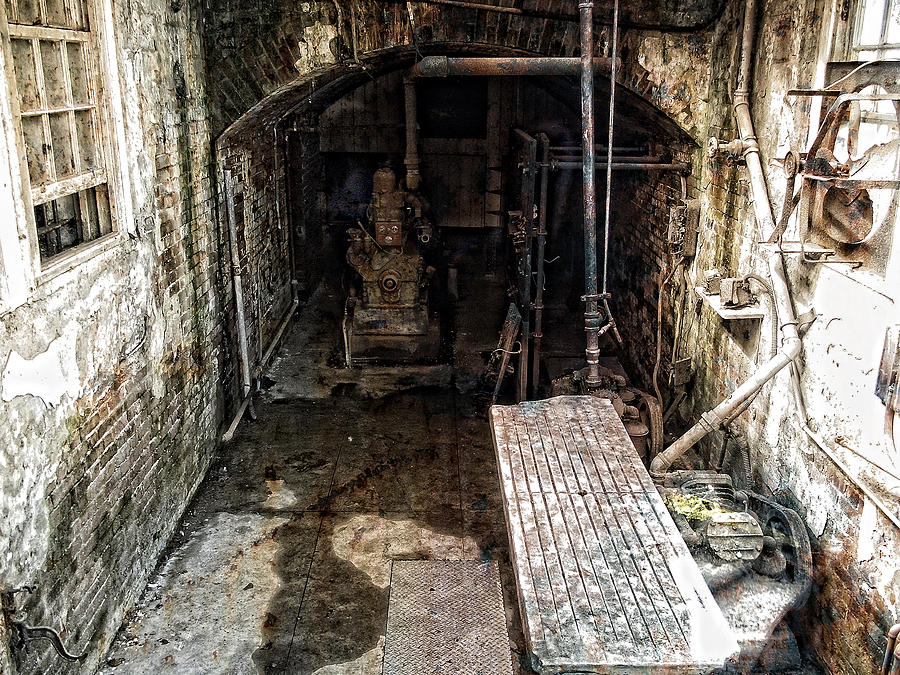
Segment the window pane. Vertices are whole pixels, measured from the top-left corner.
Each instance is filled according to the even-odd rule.
[[[65,0],[46,0],[45,4],[46,8],[46,25],[53,27],[68,28],[75,28],[74,23],[65,8]]]
[[[857,40],[856,44],[867,45],[879,44],[881,42],[882,26],[885,4],[885,0],[865,0],[864,5],[860,17],[860,24],[857,36]]]
[[[40,19],[39,4],[38,0],[18,0],[17,5],[18,14],[16,22],[25,25],[35,25],[40,24]]]
[[[21,111],[26,112],[36,110],[40,108],[32,41],[17,39],[10,39],[11,47]]]
[[[44,138],[43,116],[22,118],[23,135],[26,149],[26,155],[32,187],[44,184],[50,181],[49,160],[49,148]]]
[[[59,42],[41,40],[40,47],[44,78],[44,88],[47,104],[50,109],[60,108],[68,106],[69,93],[66,88],[63,73],[62,55],[61,50],[63,43]]]
[[[891,5],[890,14],[888,18],[887,35],[887,43],[893,43],[900,42],[900,3],[898,0],[894,0]]]
[[[94,126],[94,111],[90,110],[80,111],[75,113],[77,138],[79,146],[81,163],[80,171],[85,171],[101,168],[100,156],[97,150],[97,137]]]
[[[74,0],[71,4],[74,15],[74,20],[75,28],[81,30],[90,30],[89,21],[89,17],[87,5],[87,0]]]
[[[73,152],[69,113],[58,113],[49,116],[53,147],[53,152],[56,169],[56,179],[60,180],[76,174]]]
[[[71,194],[35,207],[35,220],[41,260],[44,261],[66,250],[98,238],[111,232],[109,213],[108,193],[104,184],[94,188]]]
[[[73,101],[74,105],[82,105],[91,103],[89,83],[89,75],[86,68],[84,51],[82,43],[74,42],[67,42],[66,46]]]

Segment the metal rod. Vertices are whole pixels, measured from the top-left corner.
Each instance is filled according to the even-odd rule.
[[[545,280],[545,251],[547,235],[547,198],[549,173],[548,160],[550,152],[549,139],[545,133],[539,133],[538,139],[541,146],[541,169],[537,235],[537,249],[534,310],[534,321],[531,375],[532,391],[536,392],[539,385],[540,373],[540,359],[542,331],[543,296]]]
[[[663,171],[675,171],[685,173],[689,173],[691,169],[690,165],[685,163],[641,163],[615,162],[611,165],[613,170],[650,171],[654,170]],[[582,168],[583,164],[579,162],[551,162],[551,168],[559,170],[578,170]],[[608,168],[606,162],[595,165],[595,170],[603,170]]]
[[[614,146],[613,150],[615,153],[630,154],[642,152],[646,152],[648,148],[645,146]],[[579,146],[551,146],[549,151],[556,153],[556,152],[569,153],[578,153],[583,149]],[[603,145],[597,144],[594,148],[599,152],[607,152],[607,147]]]
[[[537,162],[537,140],[519,129],[514,129],[516,135],[522,140],[525,154],[522,170],[521,201],[525,232],[524,245],[519,272],[519,292],[521,304],[522,329],[521,338],[521,351],[519,359],[518,397],[519,401],[528,399],[528,385],[530,325],[532,270],[532,254],[534,234],[534,213],[536,166]]]
[[[408,74],[412,77],[484,76],[577,75],[582,65],[579,58],[524,57],[463,57],[429,56],[421,60],[409,69]],[[611,72],[611,60],[607,58],[595,58],[593,62],[593,69],[606,73]]]
[[[582,121],[583,185],[584,219],[583,225],[584,245],[585,306],[586,358],[588,371],[586,380],[589,385],[595,385],[600,383],[599,358],[599,343],[600,315],[598,311],[597,244],[596,235],[594,113],[593,46],[593,0],[579,2],[580,25]]]
[[[617,71],[617,64],[615,59],[617,54],[619,7],[619,0],[614,0],[611,50],[612,62],[611,67],[610,90],[608,121],[608,131],[606,181],[604,229],[604,246],[602,288],[603,296],[607,293],[609,236],[610,228],[612,172],[613,168],[613,147],[615,112],[615,102]],[[604,303],[609,306],[604,298]]]
[[[622,156],[613,156],[613,163],[621,162],[644,163],[661,163],[664,159],[659,155],[632,155]],[[553,154],[550,158],[550,162],[580,162],[582,154],[580,150],[576,154],[574,151],[563,154]],[[596,152],[601,152],[600,147],[602,146],[597,146]],[[605,156],[606,152],[604,147],[602,151]]]

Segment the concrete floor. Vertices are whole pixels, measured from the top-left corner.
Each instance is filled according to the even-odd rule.
[[[483,362],[479,354],[492,349],[502,317],[495,328],[484,321],[484,304],[476,321],[466,321],[456,338],[459,353],[473,355],[472,364],[342,369],[335,327],[340,325],[340,293],[324,285],[311,298],[265,378],[265,390],[257,401],[258,420],[242,422],[233,441],[224,446],[188,509],[176,536],[141,600],[116,639],[102,673],[313,673],[320,675],[381,673],[392,561],[398,559],[499,560],[515,673],[531,672],[519,666],[521,632],[489,425],[462,390],[470,389]],[[495,291],[503,313],[502,288]]]
[[[510,590],[506,537],[489,429],[485,420],[472,416],[466,400],[449,390],[426,389],[369,400],[342,398],[261,405],[257,422],[243,425],[235,441],[227,446],[191,504],[176,541],[148,587],[145,596],[117,640],[108,662],[110,673],[197,672],[380,673],[392,559],[499,560],[507,584],[506,603],[511,636],[517,642],[518,624],[515,599]]]

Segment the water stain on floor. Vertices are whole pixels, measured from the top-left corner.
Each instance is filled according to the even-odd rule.
[[[104,673],[295,673],[325,675],[380,674],[393,560],[500,560],[511,640],[511,659],[518,660],[518,618],[489,429],[485,420],[463,414],[472,408],[466,398],[450,389],[426,388],[375,398],[328,398],[259,405],[259,420],[242,425],[234,441],[226,446],[189,507],[179,532],[141,601],[116,640]]]

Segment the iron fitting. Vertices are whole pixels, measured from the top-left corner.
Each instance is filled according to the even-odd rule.
[[[721,426],[723,420],[712,409],[703,414],[700,418],[698,423],[709,433],[717,431]]]

